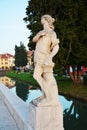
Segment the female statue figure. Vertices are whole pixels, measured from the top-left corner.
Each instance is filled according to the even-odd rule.
[[[58,103],[58,91],[56,81],[53,75],[53,70],[54,64],[52,60],[53,57],[55,56],[59,49],[59,40],[56,35],[56,33],[55,33],[53,24],[55,20],[54,18],[53,18],[49,15],[43,15],[41,18],[41,22],[43,26],[43,30],[42,30],[39,32],[37,34],[33,39],[33,43],[34,41],[36,44],[36,48],[34,54],[34,62],[35,66],[34,73],[33,77],[36,79],[40,86],[42,91],[42,96],[34,100],[33,101],[34,104],[38,106],[58,105],[59,101]]]

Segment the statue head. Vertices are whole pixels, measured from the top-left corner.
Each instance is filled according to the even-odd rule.
[[[47,15],[43,15],[41,18],[41,23],[44,24],[46,23],[44,22],[47,22],[50,28],[54,29],[54,25],[53,24],[55,20],[55,19],[50,16],[51,15],[45,14]]]

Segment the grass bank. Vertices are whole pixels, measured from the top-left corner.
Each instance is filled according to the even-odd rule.
[[[82,84],[78,85],[78,86],[74,84],[73,83],[69,78],[63,77],[55,76],[58,86],[58,89],[60,94],[69,96],[80,99],[81,100],[87,101],[87,86],[85,86]],[[33,74],[30,72],[23,73],[11,72],[7,72],[6,75],[13,78],[18,79],[25,82],[30,83],[30,84],[36,86],[34,85],[38,86],[38,85],[34,78],[33,79]]]

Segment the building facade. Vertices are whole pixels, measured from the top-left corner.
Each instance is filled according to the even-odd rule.
[[[4,54],[0,54],[0,69],[5,69],[3,70],[10,69],[14,66],[14,60],[15,60],[13,55],[9,54],[10,53],[6,53]]]
[[[27,57],[28,61],[27,66],[31,67],[33,63],[33,59],[32,61],[33,58],[34,50],[31,51],[30,49],[28,52],[27,50]]]

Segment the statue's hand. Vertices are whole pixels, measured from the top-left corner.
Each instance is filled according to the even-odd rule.
[[[44,30],[39,32],[41,37],[42,36],[43,36],[47,34],[48,33]]]
[[[33,42],[38,42],[39,39],[43,36],[47,34],[48,33],[44,30],[43,30],[38,33],[37,34],[33,39]]]
[[[51,55],[47,56],[43,63],[44,66],[54,66],[54,64],[51,57],[49,56]]]

